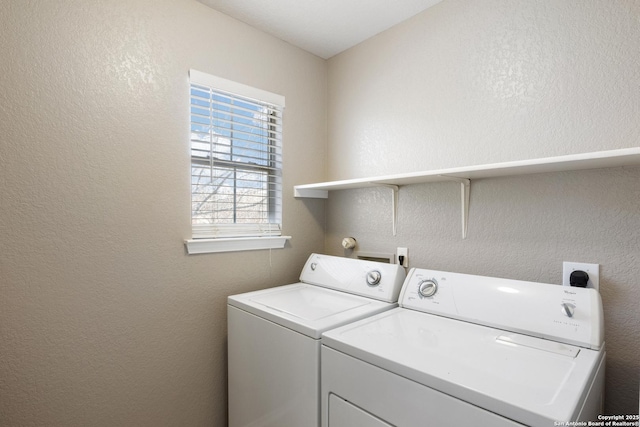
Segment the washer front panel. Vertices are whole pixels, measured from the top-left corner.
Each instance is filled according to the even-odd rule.
[[[398,427],[437,426],[511,427],[523,426],[518,423],[413,381],[334,350],[323,345],[321,352],[322,369],[321,374],[322,405],[321,410],[322,427],[341,427],[347,425],[342,421],[349,415],[355,415],[355,406],[361,411],[370,414],[381,426],[390,425]],[[352,406],[348,412],[344,410],[344,405],[336,405],[337,398],[349,402]],[[379,426],[370,420],[370,426]]]

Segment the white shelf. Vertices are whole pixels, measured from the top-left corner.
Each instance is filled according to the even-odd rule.
[[[461,182],[462,215],[463,238],[466,238],[470,181],[476,179],[566,171],[607,168],[626,166],[640,166],[640,147],[595,152],[527,160],[488,164],[401,174],[299,185],[294,187],[294,196],[298,198],[328,198],[328,192],[332,190],[338,190],[386,186],[392,188],[396,201],[398,186],[423,183],[449,181]],[[394,201],[394,235],[395,233],[395,213],[397,208]]]

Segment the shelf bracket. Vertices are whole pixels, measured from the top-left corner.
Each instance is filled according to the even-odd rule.
[[[470,189],[471,181],[470,179],[455,177],[444,175],[439,175],[445,178],[460,183],[461,187],[461,209],[462,231],[462,239],[466,239],[467,235],[468,225],[469,208],[470,196]]]
[[[393,193],[392,200],[392,228],[393,236],[396,236],[397,228],[397,218],[398,202],[398,198],[399,186],[390,184],[378,183],[374,183],[370,183],[373,184],[391,189]]]

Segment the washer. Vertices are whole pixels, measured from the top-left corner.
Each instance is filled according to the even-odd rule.
[[[406,274],[403,268],[397,265],[316,254],[311,254],[304,267],[298,283],[228,297],[228,323],[229,427],[289,427],[318,427],[320,423],[320,334],[330,329],[397,307],[397,301]]]
[[[568,421],[596,420],[601,411],[604,391],[604,372],[605,358],[602,305],[599,293],[595,290],[419,269],[412,269],[406,279],[400,298],[400,307],[324,333],[322,339],[322,427],[443,426],[542,426],[567,425]]]

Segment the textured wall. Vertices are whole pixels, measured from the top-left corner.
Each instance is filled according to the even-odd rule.
[[[329,60],[329,132],[328,179],[351,178],[640,146],[640,60],[640,1],[494,1],[446,0],[412,19]],[[391,193],[390,189],[333,191],[328,201],[326,253],[351,255],[340,247],[341,237],[356,236],[361,251],[394,253],[397,246],[408,246],[411,265],[454,271],[561,284],[562,260],[601,263],[601,289],[605,313],[605,335],[608,351],[606,412],[613,414],[638,412],[640,313],[640,168],[611,169],[480,180],[472,182],[469,237],[461,240],[459,183],[406,186],[400,189],[397,237],[391,233]]]
[[[3,0],[0,4],[0,324],[0,426],[221,426],[226,424],[226,295],[295,281],[309,252],[323,250],[324,203],[293,200],[291,186],[304,180],[322,180],[326,133],[326,63],[318,58],[228,18],[192,0],[41,1]],[[284,138],[284,233],[294,236],[285,250],[186,256],[182,239],[190,237],[188,118],[188,68],[194,68],[285,95],[286,99]]]
[[[329,60],[329,149],[328,174],[331,179],[349,178],[560,155],[636,146],[640,132],[640,105],[638,101],[640,36],[640,2],[636,0],[606,0],[572,1],[568,0],[518,1],[490,0],[486,1],[446,0],[411,19]]]

